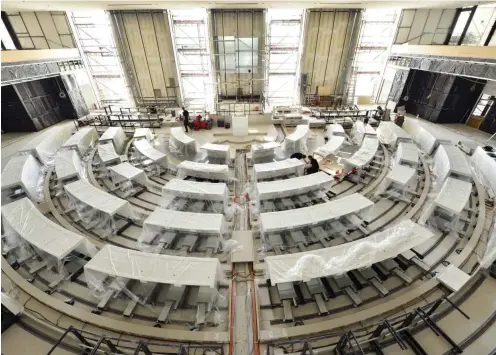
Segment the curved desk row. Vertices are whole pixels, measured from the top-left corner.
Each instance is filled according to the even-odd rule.
[[[267,163],[258,164],[254,164],[253,171],[254,169],[254,177],[255,181],[264,179],[275,178],[291,175],[293,174],[299,176],[303,175],[304,171],[305,164],[303,160],[293,158],[284,160]]]

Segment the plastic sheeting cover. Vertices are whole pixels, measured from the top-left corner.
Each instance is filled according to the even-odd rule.
[[[396,153],[395,162],[399,164],[406,164],[411,165],[415,167],[419,164],[419,151],[416,145],[412,143],[400,142],[397,149]]]
[[[300,176],[304,174],[305,162],[301,160],[293,158],[279,161],[259,164],[254,164],[253,170],[255,180],[265,179],[270,178],[274,178],[282,176],[294,174]]]
[[[356,121],[354,125],[352,130],[352,134],[354,142],[358,145],[361,145],[365,136],[376,136],[376,132],[373,127],[369,124],[365,125],[364,122],[360,121]]]
[[[16,233],[21,238],[33,246],[53,257],[58,260],[61,260],[74,250],[76,250],[88,256],[94,255],[95,250],[93,245],[82,236],[68,230],[46,218],[33,204],[28,198],[24,198],[6,205],[2,206],[1,212],[4,223]]]
[[[73,148],[77,150],[81,156],[84,156],[87,151],[98,139],[98,133],[94,127],[86,127],[79,130],[66,141],[62,146],[64,148]]]
[[[138,152],[138,153],[146,158],[152,160],[156,164],[162,166],[163,168],[167,168],[167,156],[163,153],[156,149],[146,140],[140,139],[133,142],[134,146]]]
[[[310,129],[309,125],[297,125],[296,130],[291,134],[287,135],[284,141],[284,150],[288,153],[303,152],[307,152],[306,141],[310,133]]]
[[[418,127],[417,132],[417,133],[414,138],[415,142],[420,145],[421,149],[425,151],[428,155],[431,155],[438,144],[439,143],[435,136],[428,132],[425,128],[421,127]]]
[[[106,143],[111,140],[113,144],[115,149],[118,154],[121,154],[124,148],[126,140],[126,135],[122,127],[109,127],[100,138],[100,143]]]
[[[201,149],[205,151],[207,153],[207,157],[211,159],[216,159],[220,160],[224,162],[224,164],[229,164],[230,158],[230,146],[228,145],[222,145],[218,144],[206,143],[201,146]]]
[[[482,268],[489,268],[496,260],[496,221],[493,221],[492,232],[488,238],[487,246],[484,255],[480,260],[480,264]]]
[[[30,199],[35,200],[38,198],[38,187],[42,172],[42,168],[38,161],[31,155],[19,155],[11,158],[3,170],[1,178],[1,184],[2,190],[6,190],[12,188],[20,186]]]
[[[472,187],[471,183],[453,178],[450,177],[446,180],[441,189],[441,190],[434,201],[436,205],[442,208],[455,214],[460,214],[468,202],[472,191]]]
[[[197,150],[196,145],[196,139],[192,138],[185,134],[182,127],[172,127],[170,132],[171,134],[169,142],[169,147],[170,151],[176,154],[183,156],[190,156],[196,154]]]
[[[121,162],[121,158],[120,157],[117,153],[116,151],[113,143],[109,142],[104,144],[99,144],[97,149],[98,151],[98,155],[101,161],[104,165],[110,163],[114,162],[116,161]]]
[[[345,136],[345,132],[343,126],[339,124],[329,124],[327,127],[326,132],[326,136],[330,138],[332,136]]]
[[[189,176],[200,178],[215,180],[221,180],[225,181],[229,180],[229,169],[228,165],[213,164],[203,163],[188,161],[182,161],[177,167],[177,177],[182,178]]]
[[[318,173],[298,177],[274,181],[261,182],[257,183],[257,199],[262,200],[273,199],[294,196],[318,190],[329,190],[334,182],[333,177],[323,172],[316,172]]]
[[[377,130],[377,135],[380,141],[384,144],[390,145],[396,147],[398,141],[410,141],[411,137],[400,127],[393,122],[389,121],[381,121]]]
[[[144,138],[149,141],[152,141],[153,139],[153,134],[151,129],[149,128],[137,128],[135,131],[134,135],[134,139],[137,139]]]
[[[375,137],[364,137],[363,142],[358,151],[355,152],[351,158],[345,160],[345,164],[352,166],[352,167],[361,168],[369,163],[374,157],[379,147],[379,140]]]
[[[266,142],[268,143],[252,144],[251,149],[252,159],[256,159],[258,158],[270,156],[274,156],[275,152],[275,149],[279,148],[282,146],[278,143],[274,142]]]
[[[46,132],[42,133],[33,139],[20,149],[20,152],[29,152],[40,159],[43,165],[53,165],[55,154],[63,144],[65,142],[71,137],[71,131],[70,127],[58,127],[49,128]]]
[[[496,158],[491,158],[485,150],[481,147],[477,147],[471,158],[475,172],[479,179],[486,188],[491,188],[495,196],[496,194]]]
[[[225,207],[227,207],[227,203],[228,189],[226,183],[215,183],[203,182],[189,181],[178,179],[172,179],[167,184],[162,187],[162,197],[167,198],[171,196],[200,200],[222,201]]]
[[[261,233],[267,233],[304,227],[314,225],[353,214],[360,214],[364,215],[371,209],[374,204],[372,201],[357,193],[337,199],[334,199],[329,202],[297,209],[274,212],[260,213],[261,229]]]
[[[435,182],[439,187],[444,182],[447,177],[454,173],[464,179],[471,180],[471,176],[472,172],[469,164],[463,153],[455,146],[441,144],[438,148],[434,157],[433,172],[435,178]]]
[[[179,286],[205,286],[211,288],[216,288],[223,280],[224,276],[222,268],[217,258],[208,258],[173,256],[148,253],[110,245],[107,245],[84,266],[85,272],[85,276],[89,284],[94,284],[95,282],[102,282],[108,276],[137,280],[143,282],[148,282],[168,284]]]
[[[55,160],[55,169],[57,177],[60,180],[69,179],[77,176],[80,178],[84,178],[84,169],[83,164],[79,155],[76,150],[62,150],[57,153]]]
[[[332,247],[306,252],[266,257],[267,271],[266,278],[271,280],[271,285],[286,282],[308,281],[315,278],[339,275],[351,270],[367,267],[373,264],[393,257],[426,241],[434,236],[432,232],[409,220],[405,220],[390,228],[374,234],[366,238]]]
[[[330,155],[334,155],[340,150],[346,139],[344,136],[331,136],[328,142],[322,146],[319,147],[314,150],[314,154],[320,155],[324,158],[326,158],[330,156]]]
[[[120,183],[126,181],[136,182],[146,187],[148,183],[148,178],[146,174],[143,170],[137,168],[130,164],[126,162],[116,165],[112,166],[109,168],[111,175],[113,183]]]

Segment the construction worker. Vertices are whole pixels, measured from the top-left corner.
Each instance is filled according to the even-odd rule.
[[[188,132],[189,116],[189,112],[184,108],[186,107],[182,107],[183,112],[182,110],[183,121],[185,129],[185,132]]]

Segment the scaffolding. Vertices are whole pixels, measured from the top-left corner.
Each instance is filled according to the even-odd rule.
[[[268,37],[266,41],[266,51],[267,55],[265,95],[266,99],[267,109],[270,110],[275,106],[284,106],[298,104],[299,100],[298,80],[300,69],[300,62],[302,47],[302,36],[303,30],[304,10],[291,10],[269,9],[267,15]]]
[[[207,13],[205,9],[199,10],[177,10],[169,11],[169,16],[171,27],[172,37],[177,66],[178,73],[180,80],[181,95],[183,104],[190,108],[209,111],[214,110],[212,70],[208,38]]]
[[[75,12],[71,13],[71,21],[78,46],[85,64],[91,77],[90,80],[94,89],[98,102],[100,108],[108,105],[129,106],[131,102],[127,85],[115,44],[112,29],[110,18],[105,11],[93,11],[91,12]]]

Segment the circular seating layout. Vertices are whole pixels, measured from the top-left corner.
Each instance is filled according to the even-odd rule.
[[[175,127],[164,138],[145,128],[127,132],[117,126],[98,133],[94,127],[82,128],[71,136],[67,129],[54,128],[36,138],[8,162],[2,173],[2,292],[24,308],[21,326],[48,341],[76,354],[87,348],[116,353],[156,353],[192,351],[230,353],[244,341],[254,354],[304,353],[313,351],[341,354],[394,354],[404,350],[414,354],[475,353],[470,346],[483,337],[496,319],[492,298],[496,285],[489,260],[492,211],[486,200],[486,192],[462,151],[442,141],[425,149],[423,137],[413,137],[392,122],[383,122],[375,129],[359,121],[348,131],[333,123],[324,132],[301,124],[294,130],[277,125],[277,138],[270,142],[256,142],[242,150],[219,142],[198,142]],[[297,151],[312,152],[320,163],[320,172],[304,176],[305,162],[289,157]],[[326,144],[310,148],[309,136],[326,137]]]

